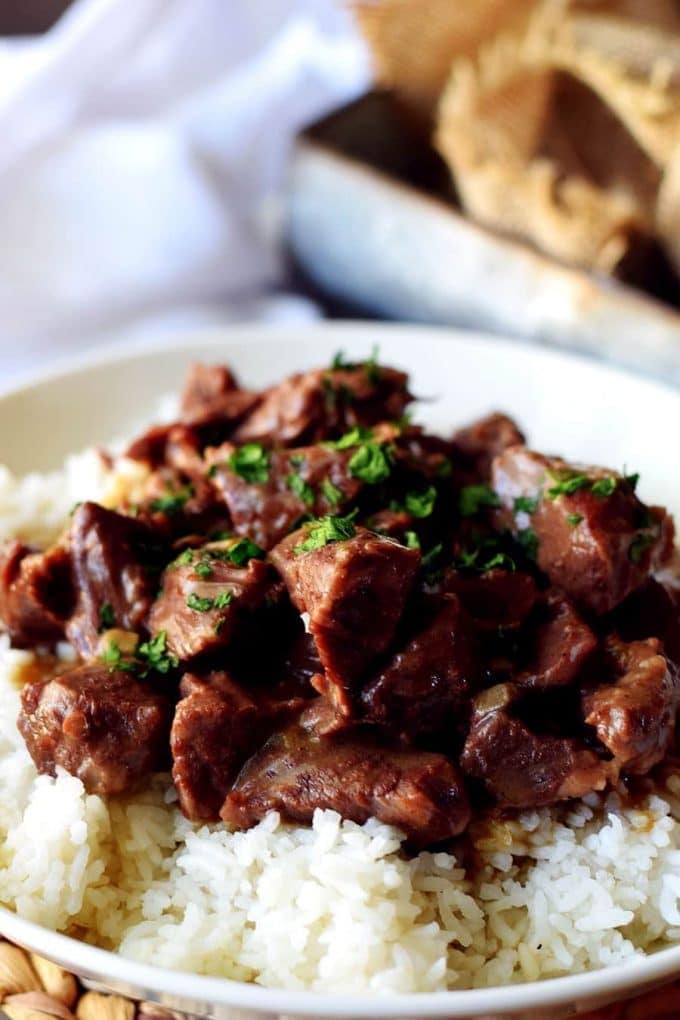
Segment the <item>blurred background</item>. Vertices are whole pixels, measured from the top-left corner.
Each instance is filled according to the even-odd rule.
[[[680,0],[265,0],[1,0],[0,22],[0,379],[7,384],[76,351],[245,320],[312,322],[323,316],[398,319],[472,328],[589,353],[680,385]]]

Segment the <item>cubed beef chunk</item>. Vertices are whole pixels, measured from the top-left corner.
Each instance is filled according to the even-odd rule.
[[[594,634],[568,601],[558,591],[551,591],[541,601],[530,628],[529,643],[521,669],[514,677],[515,682],[520,688],[539,689],[566,685],[572,683],[595,649],[597,642]]]
[[[536,558],[538,565],[558,587],[562,588],[579,609],[602,614],[613,608],[645,580],[651,569],[669,557],[672,547],[672,522],[662,510],[645,507],[636,496],[630,480],[602,469],[569,464],[558,458],[550,458],[516,445],[494,459],[491,483],[503,506],[498,518],[521,539],[531,532],[537,541]]]
[[[525,443],[525,437],[515,422],[505,414],[493,413],[457,431],[453,436],[452,443],[455,452],[454,458],[458,467],[468,472],[471,479],[486,481],[490,477],[492,460],[510,447]]]
[[[680,670],[680,601],[678,597],[678,589],[673,575],[663,570],[655,577],[651,577],[619,606],[612,617],[613,630],[626,642],[656,637],[662,641],[664,654],[674,663],[676,669]]]
[[[654,638],[625,644],[613,636],[605,643],[605,667],[617,677],[615,681],[585,692],[583,699],[583,710],[586,723],[594,727],[598,738],[610,751],[621,770],[629,774],[644,774],[663,758],[673,739],[679,693],[679,679],[675,669],[661,652],[660,642]]]
[[[353,700],[361,677],[376,658],[387,650],[393,638],[420,563],[420,551],[406,548],[395,541],[360,528],[349,538],[306,551],[302,547],[315,532],[302,528],[285,539],[271,552],[271,559],[286,583],[291,599],[300,612],[308,614],[310,631],[314,638],[325,673],[320,693],[327,695],[344,715],[351,714]]]
[[[242,443],[255,441],[282,446],[299,445],[337,436],[356,425],[370,426],[380,422],[400,419],[412,398],[407,389],[407,375],[391,368],[364,363],[355,366],[296,374],[265,392],[261,403],[234,432],[234,441]]]
[[[400,828],[415,846],[435,844],[455,836],[467,826],[470,816],[470,807],[462,779],[453,764],[443,755],[416,751],[393,750],[382,746],[370,736],[352,731],[318,738],[298,725],[273,736],[245,766],[222,807],[221,818],[237,828],[246,828],[255,824],[271,810],[276,810],[288,821],[309,824],[317,808],[335,810],[345,818],[361,824],[373,817]]]
[[[230,370],[225,366],[194,363],[189,370],[182,395],[180,412],[182,421],[191,425],[201,426],[218,424],[227,427],[233,427],[253,411],[261,399],[258,394],[240,388]]]
[[[64,636],[65,621],[73,607],[74,597],[70,574],[70,561],[67,551],[61,544],[43,553],[35,552],[18,540],[8,540],[0,549],[0,621],[8,633],[14,646],[30,647],[36,644],[53,644]]]
[[[463,771],[481,781],[500,807],[525,808],[544,806],[566,799],[580,797],[591,791],[603,789],[610,777],[610,766],[574,739],[534,733],[511,711],[517,692],[511,685],[505,684],[485,691],[477,700],[473,720],[460,760]]]
[[[401,541],[405,538],[406,532],[413,529],[414,518],[404,510],[383,509],[370,516],[365,523],[372,531]]]
[[[50,680],[27,685],[22,692],[22,705],[18,725],[30,754],[39,772],[54,775],[58,765],[80,779],[88,792],[102,795],[121,793],[133,787],[153,772],[165,767],[171,711],[170,703],[149,686],[136,680],[127,672],[110,670],[106,665],[95,664],[79,667]]]
[[[142,500],[134,507],[135,519],[152,527],[156,533],[168,541],[173,541],[183,536],[207,534],[231,529],[231,520],[227,509],[213,487],[205,478],[205,465],[202,469],[203,478],[196,476],[190,480],[180,475],[172,468],[163,467],[152,473],[145,482]]]
[[[203,678],[186,673],[181,682],[182,697],[177,705],[170,735],[172,758],[172,775],[181,810],[191,821],[218,821],[220,810],[232,782],[245,761],[255,749],[257,708],[253,700],[223,672],[215,672]]]
[[[144,631],[156,586],[157,571],[163,551],[156,534],[143,523],[92,503],[83,503],[74,513],[67,540],[71,560],[73,584],[77,595],[76,609],[66,625],[66,634],[69,640],[85,658],[97,655],[101,630],[114,626],[129,631]]]
[[[248,613],[262,606],[272,589],[272,572],[264,560],[254,557],[243,563],[233,550],[237,548],[236,540],[225,540],[186,550],[164,571],[160,594],[153,606],[150,619],[152,632],[166,631],[168,651],[185,661],[204,653],[227,647],[231,642],[235,625]],[[257,557],[261,553],[254,547]]]
[[[443,585],[444,590],[457,595],[474,624],[475,629],[482,633],[494,633],[500,628],[505,630],[518,628],[530,614],[536,602],[538,595],[535,581],[529,574],[494,568],[480,574],[466,573],[457,570],[447,571]]]
[[[275,452],[261,451],[262,472],[254,479],[247,470],[233,465],[232,455],[239,453],[229,444],[207,450],[206,461],[215,487],[228,507],[235,532],[250,536],[267,550],[283,539],[300,520],[310,515],[317,516],[328,513],[340,513],[358,498],[364,482],[352,476],[348,465],[355,450],[338,451],[319,445]]]
[[[398,651],[376,678],[369,682],[362,692],[362,701],[366,717],[372,721],[411,735],[440,731],[465,714],[477,675],[476,649],[471,635],[472,625],[458,598],[449,594],[433,619]]]
[[[196,429],[182,424],[173,424],[155,426],[139,437],[127,448],[125,455],[129,458],[143,462],[153,469],[165,466],[172,469],[182,476],[190,478],[196,477],[200,479],[204,478],[206,469],[201,454],[201,447],[199,435]]]

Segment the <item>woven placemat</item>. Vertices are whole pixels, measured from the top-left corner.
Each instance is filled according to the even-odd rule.
[[[86,990],[74,976],[48,960],[25,951],[8,941],[0,941],[0,1011],[11,1020],[180,1020],[182,1014],[164,1008],[152,1002],[136,1002],[117,995],[108,995]],[[582,1020],[680,1020],[680,982],[604,1009],[580,1015]]]

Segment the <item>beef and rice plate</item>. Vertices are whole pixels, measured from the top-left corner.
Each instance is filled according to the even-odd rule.
[[[115,506],[85,500],[73,508],[61,536],[43,548],[9,537],[0,550],[0,618],[12,648],[32,651],[32,669],[21,689],[18,728],[38,774],[76,777],[86,792],[114,805],[152,789],[158,774],[170,772],[176,801],[188,822],[227,834],[256,826],[276,811],[283,825],[310,826],[320,809],[362,826],[372,818],[404,834],[399,856],[406,867],[423,850],[449,854],[475,871],[475,837],[556,805],[562,819],[598,794],[635,812],[661,773],[673,771],[680,686],[680,594],[672,517],[662,508],[640,502],[637,475],[563,460],[531,449],[516,422],[497,412],[443,439],[411,422],[408,376],[375,360],[352,364],[339,355],[330,367],[296,374],[260,393],[242,389],[226,366],[193,365],[186,381],[177,422],[155,426],[131,443],[124,456],[138,465],[134,483],[120,488]]]

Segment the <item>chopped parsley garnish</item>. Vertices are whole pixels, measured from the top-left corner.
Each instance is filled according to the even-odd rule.
[[[628,553],[630,561],[638,565],[641,562],[646,552],[655,541],[655,534],[648,532],[638,532],[631,543]]]
[[[377,359],[379,354],[379,348],[377,344],[372,349],[370,358],[365,363],[365,370],[367,378],[371,383],[376,384],[380,382],[381,376],[381,371],[377,363]]]
[[[398,512],[403,511],[416,518],[425,518],[430,516],[433,511],[437,495],[437,491],[434,486],[430,486],[422,492],[415,491],[411,491],[406,494],[404,498],[403,505],[394,500],[390,508]]]
[[[553,475],[556,484],[548,489],[547,494],[549,499],[554,500],[563,495],[570,495],[580,490],[591,487],[591,480],[587,475],[571,471],[567,471],[559,475]]]
[[[289,489],[307,506],[312,506],[315,500],[314,493],[310,486],[304,481],[300,475],[290,473],[286,479],[286,483]]]
[[[264,549],[248,538],[245,537],[240,539],[229,548],[223,556],[223,551],[219,551],[218,558],[226,558],[237,567],[243,567],[252,559],[262,559],[266,554]],[[210,551],[209,554],[214,555],[216,551]]]
[[[540,503],[541,495],[534,497],[524,495],[518,497],[514,500],[513,507],[515,513],[523,512],[532,515],[536,512]]]
[[[208,558],[204,557],[195,564],[194,571],[202,579],[206,579],[212,576],[213,570]]]
[[[624,467],[624,480],[631,488],[635,493],[640,477],[639,473],[635,473],[627,474]]]
[[[499,500],[496,494],[488,485],[482,484],[465,486],[460,492],[459,497],[459,508],[461,516],[466,517],[472,516],[478,513],[482,508],[489,507],[497,507],[499,504]]]
[[[470,570],[481,573],[494,569],[502,569],[513,572],[517,569],[514,559],[500,548],[498,540],[494,538],[481,539],[476,546],[463,549],[455,560],[454,564],[457,569]]]
[[[334,356],[331,363],[331,370],[341,370],[346,369],[350,370],[354,367],[353,363],[347,361],[345,355],[344,351],[340,350]]]
[[[119,646],[111,640],[103,654],[104,662],[109,666],[110,672],[121,670],[135,675],[140,679],[146,679],[151,671],[167,675],[170,669],[178,668],[179,662],[177,657],[167,652],[167,638],[166,631],[162,630],[149,641],[138,644],[134,652],[130,658],[124,660]]]
[[[523,549],[525,553],[530,559],[535,560],[537,557],[539,545],[538,538],[535,532],[531,527],[518,532],[516,536],[518,542]]]
[[[217,476],[218,466],[216,463],[210,466],[207,472],[207,477],[211,479]]]
[[[617,479],[612,476],[599,479],[593,483],[592,488],[593,494],[599,497],[606,498],[612,495],[617,486]]]
[[[386,480],[391,474],[393,460],[390,449],[382,444],[367,442],[359,446],[348,462],[348,468],[351,475],[369,484],[378,484]]]
[[[404,533],[404,543],[408,548],[413,549],[421,549],[420,539],[415,531],[409,530]]]
[[[573,528],[577,527],[584,519],[583,515],[579,513],[571,513],[567,515],[567,521],[570,527]]]
[[[153,499],[149,505],[151,512],[156,512],[165,514],[171,516],[179,512],[194,494],[194,487],[190,484],[175,490],[168,488],[166,495]]]
[[[582,490],[589,490],[596,496],[602,498],[609,498],[616,490],[619,480],[613,476],[608,476],[598,479],[592,479],[588,475],[572,471],[566,471],[559,475],[552,475],[557,484],[550,487],[547,492],[548,499],[554,500],[563,495],[571,495]]]
[[[356,426],[336,440],[331,440],[325,441],[322,445],[329,449],[340,451],[346,450],[359,445],[373,438],[373,430],[360,426]]]
[[[192,563],[194,558],[194,550],[190,548],[186,548],[175,560],[175,565],[180,566],[187,565]]]
[[[233,593],[229,591],[224,591],[216,596],[214,599],[214,608],[219,610],[227,607],[233,600]]]
[[[99,617],[99,633],[115,627],[116,623],[114,610],[112,604],[107,601],[100,606]]]
[[[195,611],[202,612],[210,611],[213,607],[214,602],[212,597],[200,597],[195,592],[191,592],[186,600],[187,607]]]
[[[332,542],[343,541],[352,538],[356,533],[354,522],[358,513],[356,509],[346,517],[329,515],[319,518],[310,525],[306,539],[294,548],[295,555],[317,550]]]
[[[269,456],[265,448],[259,443],[254,442],[245,444],[235,449],[226,462],[233,471],[247,482],[253,484],[259,484],[266,483],[269,477]]]
[[[304,463],[305,459],[303,455],[295,454],[290,457],[290,462],[291,466],[296,467],[301,467]]]
[[[443,551],[443,547],[442,543],[437,543],[426,553],[422,557],[421,566],[424,572],[428,573],[432,571],[440,557]]]
[[[164,675],[172,668],[177,668],[179,661],[177,657],[167,652],[167,637],[165,629],[161,631],[149,641],[139,645],[135,652],[135,656],[145,662],[146,666],[139,675],[143,680],[151,669]]]
[[[329,504],[334,507],[338,505],[343,498],[343,492],[327,478],[324,478],[321,483],[321,491],[324,497]]]

